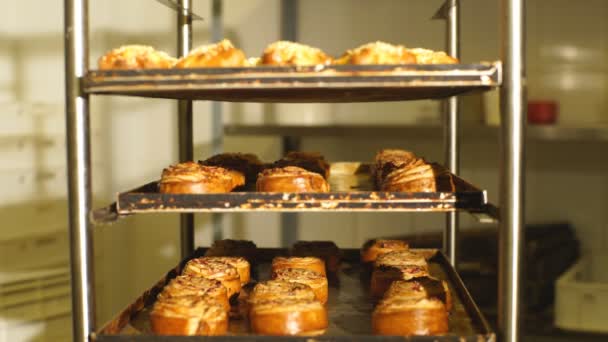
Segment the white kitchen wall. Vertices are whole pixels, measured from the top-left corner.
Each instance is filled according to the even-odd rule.
[[[28,141],[22,148],[3,148],[0,171],[6,173],[0,205],[3,209],[1,236],[25,224],[18,216],[5,214],[15,206],[28,208],[33,200],[54,198],[60,205],[53,217],[65,230],[65,191],[63,138],[63,1],[0,0],[0,110],[0,139],[13,136],[33,136],[43,147]],[[608,124],[606,86],[608,67],[607,31],[608,1],[588,0],[584,3],[561,0],[528,1],[528,42],[530,98],[559,99],[561,110],[559,124],[570,125]],[[157,178],[161,169],[176,159],[175,101],[109,97],[92,97],[92,118],[95,206],[106,205],[116,193]],[[593,252],[608,248],[608,166],[604,144],[533,144],[528,151],[529,163],[527,221],[569,220],[575,224],[586,251]],[[439,49],[443,46],[443,23],[428,20],[442,1],[354,0],[300,1],[300,40],[337,55],[347,48],[378,39]],[[103,323],[174,265],[179,258],[177,215],[135,216],[95,231],[98,322]],[[175,47],[175,14],[152,0],[90,0],[91,66],[104,51],[128,43],[148,44],[173,52]],[[414,123],[440,120],[437,101],[409,103],[318,105],[294,105],[224,104],[226,121],[254,123],[294,122],[317,123],[368,123],[371,112],[375,123]],[[332,238],[343,246],[357,246],[368,237],[442,229],[443,215],[314,214],[301,216],[300,238]],[[224,9],[226,35],[251,55],[258,55],[265,45],[279,38],[279,0],[226,0]],[[498,59],[498,1],[462,0],[463,60],[467,62]],[[389,145],[412,149],[434,161],[442,158],[440,142],[387,139],[306,139],[305,148],[322,151],[332,160],[368,160],[377,149]],[[489,192],[490,198],[496,200],[498,185],[497,141],[484,143],[466,143],[463,147],[463,175]],[[279,246],[278,216],[274,214],[231,215],[225,235],[253,239],[261,246]],[[279,140],[274,138],[227,138],[226,151],[253,151],[269,161],[279,156]],[[210,152],[210,105],[197,101],[195,120],[196,158],[202,158]],[[211,241],[208,216],[197,215],[197,242],[203,246]],[[195,23],[195,46],[209,41],[208,21]],[[194,0],[196,12],[210,19],[210,1]],[[42,215],[26,223],[42,225],[49,219]],[[16,108],[25,108],[26,116],[15,119]],[[465,213],[462,226],[476,225]],[[31,108],[43,103],[42,113]]]

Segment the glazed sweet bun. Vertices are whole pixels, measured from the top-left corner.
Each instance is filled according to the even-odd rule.
[[[185,162],[170,166],[163,170],[159,184],[159,191],[162,193],[185,194],[220,193],[224,193],[232,191],[236,187],[244,185],[245,181],[244,176],[236,177],[226,169],[220,167],[204,166],[194,162]]]
[[[161,301],[176,297],[185,297],[194,296],[202,298],[204,297],[210,300],[214,301],[223,306],[226,311],[230,311],[230,306],[226,288],[217,280],[188,275],[180,275],[170,281],[157,296],[157,300]]]
[[[324,276],[326,276],[325,264],[323,260],[319,258],[315,257],[287,257],[277,256],[272,261],[272,271],[273,273],[281,269],[292,268],[308,269],[312,271],[316,272]]]
[[[225,39],[217,43],[201,46],[192,50],[187,56],[181,58],[175,65],[176,68],[194,68],[217,67],[243,67],[246,63],[246,57],[242,50],[235,48],[229,40]]]
[[[435,51],[427,49],[419,48],[412,49],[408,51],[415,55],[416,59],[416,63],[421,64],[454,64],[459,63],[458,59],[452,57],[448,55],[442,51]]]
[[[257,251],[257,247],[254,242],[248,240],[244,240],[224,239],[215,241],[209,249],[205,252],[205,256],[236,256],[243,257],[248,260],[250,264],[254,264],[256,257]]]
[[[452,307],[452,299],[447,282],[430,277],[424,277],[422,278],[416,278],[409,280],[400,280],[394,281],[384,295],[384,299],[392,298],[417,300],[420,299],[436,298],[442,301],[445,305],[447,310],[450,311]]]
[[[387,64],[391,65],[396,64],[416,64],[416,56],[402,45],[395,45],[379,41],[362,45],[354,49],[346,51],[343,56],[338,59],[335,64],[373,65],[380,65]]]
[[[378,256],[374,264],[376,267],[381,266],[400,266],[411,265],[424,267],[429,266],[427,262],[424,255],[408,250],[398,250],[382,254]]]
[[[275,280],[279,280],[298,283],[308,285],[313,291],[317,300],[324,304],[328,301],[328,282],[326,277],[316,272],[306,269],[296,269],[292,268],[290,269],[281,269],[273,272],[272,277]]]
[[[429,277],[428,268],[423,266],[383,266],[375,267],[372,273],[370,284],[370,291],[372,296],[376,298],[381,298],[395,280],[408,280],[416,278],[425,277]]]
[[[329,184],[320,174],[297,167],[289,166],[288,167],[267,169],[259,174],[256,184],[257,191],[264,192],[329,192],[330,189]]]
[[[324,306],[317,300],[294,299],[278,299],[275,300],[257,303],[251,307],[249,315],[251,329],[255,334],[272,335],[319,335],[324,333],[328,326],[328,321],[327,312]]]
[[[271,44],[266,47],[261,58],[260,65],[277,66],[303,66],[326,65],[330,64],[332,62],[332,58],[319,49],[303,44],[286,41],[279,41]]]
[[[361,261],[364,263],[372,263],[377,259],[379,255],[395,251],[409,250],[409,246],[407,242],[402,240],[378,239],[374,239],[366,241],[362,247],[361,254]]]
[[[184,267],[183,272],[184,275],[188,275],[201,277],[209,279],[214,279],[220,281],[224,287],[226,287],[229,300],[234,294],[238,295],[241,288],[241,282],[239,274],[236,268],[226,263],[215,260],[211,260],[203,257],[202,258],[198,258],[188,261]]]
[[[140,69],[165,69],[170,68],[178,61],[164,52],[155,50],[153,47],[140,45],[126,45],[110,51],[108,52],[98,60],[98,66],[100,70],[117,70]]]
[[[392,299],[384,300],[378,304],[372,314],[372,329],[374,334],[379,335],[393,335],[400,336],[423,335],[440,335],[448,333],[448,321],[447,312],[443,302],[437,299],[433,298],[431,299],[410,300],[398,299]]]
[[[305,284],[282,280],[270,280],[256,284],[249,296],[248,304],[251,305],[261,302],[283,299],[304,300],[312,300],[316,299],[315,294],[311,287]]]
[[[221,153],[213,156],[205,160],[199,162],[200,164],[208,166],[217,166],[245,176],[245,180],[247,184],[254,184],[257,178],[258,173],[262,171],[264,167],[263,163],[255,154],[235,153]]]
[[[325,263],[326,270],[328,274],[335,275],[339,272],[341,260],[341,252],[338,246],[333,241],[298,241],[292,246],[291,253],[292,256],[309,257],[317,257],[323,260]]]
[[[154,333],[160,335],[185,335],[189,336],[200,335],[204,335],[208,336],[226,334],[228,326],[228,319],[226,311],[221,305],[207,301],[203,298],[195,296],[189,297],[172,297],[155,303],[150,314],[151,328]]]
[[[218,256],[217,257],[205,256],[204,259],[217,261],[225,263],[230,265],[236,268],[238,272],[240,280],[242,285],[249,283],[251,278],[250,273],[250,263],[246,259],[242,257],[238,257]]]

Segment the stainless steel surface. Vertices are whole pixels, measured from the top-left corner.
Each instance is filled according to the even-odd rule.
[[[222,102],[212,102],[211,105],[212,111],[211,119],[212,133],[211,142],[213,155],[222,153],[223,149],[223,127]],[[211,32],[212,40],[215,42],[219,41],[224,38],[223,19],[223,0],[213,0],[211,10],[212,14],[211,25]],[[212,229],[213,241],[219,240],[223,239],[223,218],[222,214],[214,213],[212,216]]]
[[[525,137],[526,102],[525,73],[525,33],[524,0],[502,0],[502,47],[501,56],[504,64],[503,77],[503,86],[501,90],[501,120],[502,124],[501,137],[501,157],[500,194],[501,222],[499,226],[499,318],[500,341],[511,342],[519,341],[521,336],[521,276],[521,247],[524,236],[524,181],[525,157],[524,153]]]
[[[445,101],[444,128],[444,144],[445,164],[447,168],[451,170],[453,174],[459,174],[459,168],[460,149],[459,142],[459,102],[458,97],[453,96]],[[460,58],[460,8],[459,0],[447,0],[447,14],[446,19],[447,25],[447,53],[453,57]],[[444,230],[443,245],[443,249],[448,258],[453,265],[457,265],[457,254],[458,240],[459,220],[457,212],[451,212],[446,214],[446,225]]]
[[[94,277],[93,264],[92,224],[89,217],[91,206],[91,175],[89,101],[88,96],[82,92],[80,80],[88,72],[88,0],[65,0],[64,5],[65,72],[66,92],[65,96],[66,106],[66,131],[70,242],[72,297],[73,341],[78,342],[88,341],[90,335],[95,329]]]
[[[358,249],[344,249],[343,252],[341,269],[337,277],[329,277],[329,299],[326,305],[329,318],[329,326],[324,334],[314,338],[320,341],[347,341],[351,340],[378,341],[404,341],[403,337],[391,339],[390,337],[372,335],[370,320],[373,303],[368,292],[370,272],[359,261],[360,255]],[[406,341],[436,341],[465,342],[495,341],[495,336],[456,272],[450,265],[443,254],[430,250],[416,250],[429,258],[429,271],[431,275],[446,281],[452,294],[453,306],[449,316],[449,333],[439,336],[411,336]],[[183,341],[195,341],[186,336],[160,337],[152,335],[149,318],[150,308],[153,304],[157,294],[168,281],[180,273],[182,266],[177,266],[125,310],[120,313],[100,330],[98,337],[100,341]],[[255,259],[257,266],[252,269],[255,279],[264,280],[270,278],[270,262],[274,256],[287,254],[288,249],[271,249],[259,248]],[[209,340],[226,341],[253,339],[257,337],[249,332],[247,320],[239,319],[231,319],[229,323],[229,335],[210,337]],[[296,336],[263,336],[264,340],[299,341],[309,341],[310,337]],[[203,255],[205,249],[199,248],[188,259]]]
[[[178,100],[178,135],[179,161],[193,161],[193,103],[189,100]],[[178,35],[178,56],[184,56],[188,54],[192,47],[192,19],[191,14],[192,4],[192,0],[179,0],[178,4],[180,8],[177,15]],[[181,254],[183,257],[191,254],[194,248],[194,218],[193,214],[182,214],[180,218],[180,230]]]

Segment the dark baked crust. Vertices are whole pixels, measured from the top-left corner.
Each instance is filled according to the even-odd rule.
[[[214,67],[241,67],[246,65],[246,57],[242,50],[235,48],[229,40],[225,39],[217,43],[206,45],[204,45],[192,50],[187,56],[183,57],[175,64],[175,68],[191,68]]]
[[[341,251],[335,243],[331,241],[298,241],[292,246],[291,255],[296,256],[304,257],[308,256],[317,257],[324,260],[327,273],[332,274],[336,274],[339,272],[341,260]]]
[[[317,299],[322,303],[326,303],[328,299],[328,282],[326,277],[316,272],[306,269],[301,269],[290,268],[286,269],[280,269],[272,273],[272,279],[299,283],[307,285],[313,290]]]
[[[383,64],[416,64],[416,56],[402,45],[395,45],[379,41],[362,45],[354,49],[346,51],[334,64],[376,65]]]
[[[330,172],[330,165],[320,153],[316,152],[307,152],[293,151],[286,154],[288,155],[273,163],[273,168],[280,168],[288,166],[295,166],[304,169],[308,171],[317,173],[321,175],[326,179],[328,179]]]
[[[294,65],[299,66],[324,65],[331,64],[332,58],[319,49],[303,44],[286,41],[277,41],[267,46],[264,51],[260,63],[261,65],[284,66]]]
[[[287,166],[289,167],[267,169],[262,172],[257,179],[256,186],[257,191],[264,192],[329,192],[329,185],[325,179],[320,174],[308,171],[299,167]]]
[[[277,256],[272,261],[272,271],[273,273],[281,269],[290,268],[295,268],[308,269],[312,271],[316,272],[324,276],[326,276],[325,262],[321,259],[316,257],[289,257]]]
[[[408,280],[416,278],[425,277],[429,277],[428,267],[424,266],[378,266],[380,267],[375,267],[372,273],[370,284],[370,292],[373,297],[377,298],[381,298],[389,288],[394,281],[401,280]]]
[[[407,242],[402,240],[380,239],[372,239],[367,241],[366,241],[362,247],[361,254],[361,258],[362,262],[366,263],[370,263],[375,261],[379,255],[394,251],[404,250],[408,250],[409,246]]]
[[[264,167],[264,165],[260,159],[254,154],[236,153],[221,153],[199,162],[201,165],[222,167],[231,171],[238,172],[245,176],[246,184],[254,184],[257,178],[258,173],[262,171]]]
[[[98,60],[98,66],[100,70],[115,70],[138,69],[165,69],[170,68],[176,63],[176,59],[161,51],[158,51],[149,46],[137,45],[126,45],[110,51],[108,52]]]
[[[394,299],[388,299],[379,303],[372,315],[372,329],[374,334],[381,335],[396,335],[400,336],[421,335],[440,335],[448,332],[448,321],[447,312],[443,303],[437,299],[406,300]]]
[[[280,299],[276,300],[258,303],[252,306],[250,312],[250,320],[251,328],[254,333],[268,335],[318,335],[323,333],[328,326],[328,321],[327,312],[324,306],[316,300],[290,299]]]
[[[159,191],[163,193],[187,194],[210,193],[223,193],[232,191],[236,187],[243,185],[245,180],[243,176],[237,177],[226,169],[220,167],[204,166],[194,162],[185,162],[170,166],[163,170],[159,184]]]
[[[418,159],[415,154],[409,151],[394,149],[384,149],[376,153],[372,167],[371,173],[376,187],[380,188],[385,177],[394,170],[406,164],[409,164]]]

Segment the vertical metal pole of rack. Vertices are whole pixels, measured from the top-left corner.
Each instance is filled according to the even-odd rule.
[[[193,104],[191,100],[178,100],[178,138],[179,158],[180,162],[189,161],[193,160]],[[177,21],[178,31],[178,56],[186,56],[191,49],[192,41],[192,15],[191,17],[192,4],[192,0],[178,0],[181,9],[177,11],[178,13]],[[180,215],[180,230],[181,252],[182,257],[186,257],[192,253],[194,248],[194,215],[190,213]]]
[[[212,154],[220,154],[223,150],[223,127],[222,106],[222,102],[212,102]],[[212,0],[212,6],[211,35],[213,41],[219,41],[224,37],[223,22],[223,7],[222,0]],[[223,239],[223,215],[218,213],[212,213],[213,242],[214,241]]]
[[[520,313],[521,283],[521,246],[524,239],[524,210],[525,130],[526,96],[525,73],[525,0],[501,0],[502,49],[501,56],[503,63],[503,79],[501,91],[501,161],[499,249],[499,327],[502,342],[514,342],[519,340],[521,319]]]
[[[460,150],[459,143],[459,102],[458,97],[454,96],[445,101],[444,134],[445,161],[447,166],[453,174],[459,174],[459,154]],[[453,57],[460,58],[460,7],[459,0],[446,0],[445,16],[447,25],[447,53]],[[456,266],[457,260],[457,254],[459,225],[458,212],[454,211],[446,214],[446,226],[444,231],[443,244],[443,249],[452,265]]]
[[[65,0],[64,5],[65,72],[66,128],[67,162],[71,265],[72,300],[73,330],[73,341],[78,342],[88,341],[89,335],[94,331],[95,321],[93,256],[92,243],[92,224],[90,217],[92,191],[91,182],[90,141],[89,101],[87,94],[83,93],[81,86],[81,78],[85,76],[88,70],[88,0]]]
[[[298,41],[298,0],[281,0],[281,39],[285,40]],[[282,246],[287,246],[293,244],[298,238],[298,217],[296,213],[283,213],[281,216],[281,240]],[[300,137],[285,136],[281,136],[282,151],[283,155],[290,151],[295,151],[300,149]]]

